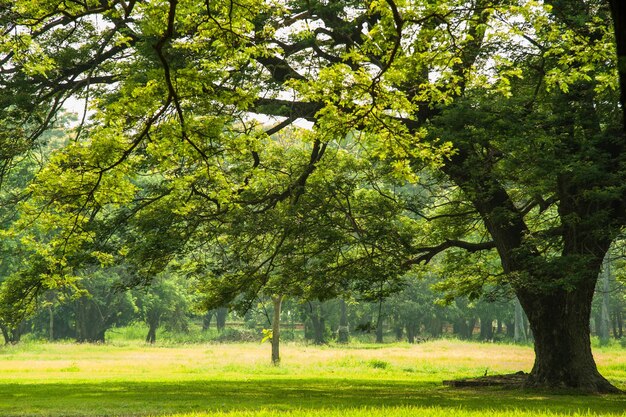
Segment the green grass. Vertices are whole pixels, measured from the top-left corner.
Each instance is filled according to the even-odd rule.
[[[138,343],[122,343],[91,345],[30,343],[0,348],[0,416],[138,416],[217,417],[314,416],[391,416],[456,416],[467,417],[500,416],[626,416],[626,396],[588,396],[499,389],[451,389],[440,384],[445,379],[528,369],[532,363],[532,351],[529,347],[437,341],[413,346],[399,343],[374,350],[364,346],[344,350],[338,347],[315,347],[291,344],[282,347],[283,363],[278,367],[269,366],[269,346],[260,344],[165,346],[148,346]],[[596,352],[602,373],[620,387],[626,389],[626,355],[618,348],[604,348]]]

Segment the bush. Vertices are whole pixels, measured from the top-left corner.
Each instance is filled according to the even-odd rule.
[[[377,359],[373,359],[368,362],[368,366],[375,369],[387,369],[389,365],[389,363],[385,361]]]
[[[245,342],[260,341],[261,336],[256,330],[248,329],[243,329],[227,328],[217,335],[214,340],[218,342]]]

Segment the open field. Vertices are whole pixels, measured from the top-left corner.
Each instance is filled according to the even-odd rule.
[[[269,366],[269,346],[254,343],[230,345],[190,345],[169,347],[122,343],[103,345],[49,344],[30,343],[0,348],[0,416],[118,416],[152,415],[205,416],[329,416],[496,416],[578,415],[591,416],[626,415],[626,396],[586,396],[497,389],[453,389],[442,386],[441,380],[531,369],[532,348],[504,345],[468,343],[453,341],[435,341],[416,345],[352,345],[346,348],[285,345],[282,351],[283,364],[279,367]],[[626,389],[626,353],[618,349],[598,349],[595,353],[601,372],[622,389]]]

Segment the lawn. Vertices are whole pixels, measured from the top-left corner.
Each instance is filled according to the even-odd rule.
[[[454,389],[443,386],[441,380],[531,369],[533,353],[530,347],[450,341],[436,341],[415,345],[351,345],[347,348],[283,345],[281,367],[269,366],[269,345],[256,344],[148,346],[138,343],[122,343],[94,345],[30,343],[0,348],[0,416],[196,416],[261,417],[278,415],[293,416],[460,416],[559,416],[572,415],[595,416],[626,415],[626,396],[588,396],[499,389]],[[602,373],[621,388],[626,389],[626,356],[622,349],[596,349],[595,354]]]

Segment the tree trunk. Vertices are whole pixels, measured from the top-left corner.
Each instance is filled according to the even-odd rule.
[[[228,308],[226,307],[221,307],[216,310],[216,323],[217,329],[220,333],[225,329],[226,321],[228,313]]]
[[[274,310],[273,314],[271,346],[272,346],[271,359],[273,365],[279,365],[280,361],[280,354],[279,350],[280,342],[280,323],[281,309],[283,297],[282,295],[273,295],[272,299]]]
[[[149,330],[147,335],[146,338],[146,343],[154,344],[156,340],[156,327],[151,325],[150,327],[149,325]]]
[[[151,318],[153,319],[148,320],[149,331],[146,337],[146,343],[154,344],[156,341],[156,332],[159,326],[159,318],[155,317]]]
[[[54,313],[51,303],[49,306],[48,304],[49,324],[49,340],[50,342],[54,341]]]
[[[5,340],[5,344],[16,344],[20,341],[21,337],[21,325],[14,328],[0,323],[0,329],[2,333]]]
[[[382,298],[379,302],[378,317],[377,316],[376,331],[376,343],[382,343],[384,342],[383,337],[384,336],[382,306],[383,300],[382,302]]]
[[[610,274],[611,276],[610,264],[611,260],[608,251],[604,258],[602,271],[600,275],[601,277],[601,285],[602,291],[601,305],[598,336],[602,345],[608,345],[610,337],[609,331],[610,325],[609,309],[610,293]]]
[[[403,324],[398,322],[394,327],[396,338],[397,341],[399,341],[403,340],[404,336],[404,326]]]
[[[615,320],[617,323],[617,332],[615,333],[615,337],[619,339],[621,339],[624,334],[624,320],[622,316],[622,312],[621,310],[617,310],[615,314]]]
[[[309,309],[309,316],[313,329],[313,336],[314,344],[318,345],[322,345],[326,343],[325,336],[325,322],[323,318],[323,313],[321,307],[321,303],[317,301],[308,301]]]
[[[349,328],[347,316],[347,312],[346,303],[344,299],[340,299],[340,314],[338,332],[338,343],[349,343]]]
[[[595,285],[586,285],[582,283],[571,291],[554,290],[546,294],[517,292],[526,313],[535,339],[535,362],[526,385],[547,388],[572,388],[589,392],[620,392],[598,372],[591,350],[589,327],[591,304]]]
[[[107,327],[105,322],[101,314],[98,306],[94,304],[91,300],[84,296],[75,301],[75,307],[76,329],[77,342],[82,343],[104,343],[105,339],[105,334]]]
[[[523,309],[520,303],[518,298],[515,299],[514,326],[514,343],[523,343],[527,342],[527,336],[525,326],[524,314]]]
[[[473,338],[474,330],[476,326],[477,319],[474,317],[473,317],[468,320],[468,328],[467,339],[470,340]]]
[[[409,344],[414,344],[418,333],[419,326],[419,322],[415,321],[409,321],[406,326],[407,340]]]
[[[426,319],[424,323],[427,331],[433,338],[437,338],[442,336],[443,332],[443,324],[442,320],[437,317],[431,317]]]
[[[411,324],[407,324],[406,326],[407,342],[410,344],[414,344],[415,342],[415,333]]]
[[[480,340],[485,341],[492,341],[494,333],[493,330],[493,321],[492,317],[488,316],[481,316],[480,319]]]
[[[202,329],[203,332],[207,332],[210,327],[210,325],[212,318],[213,314],[213,310],[210,310],[203,316]]]

